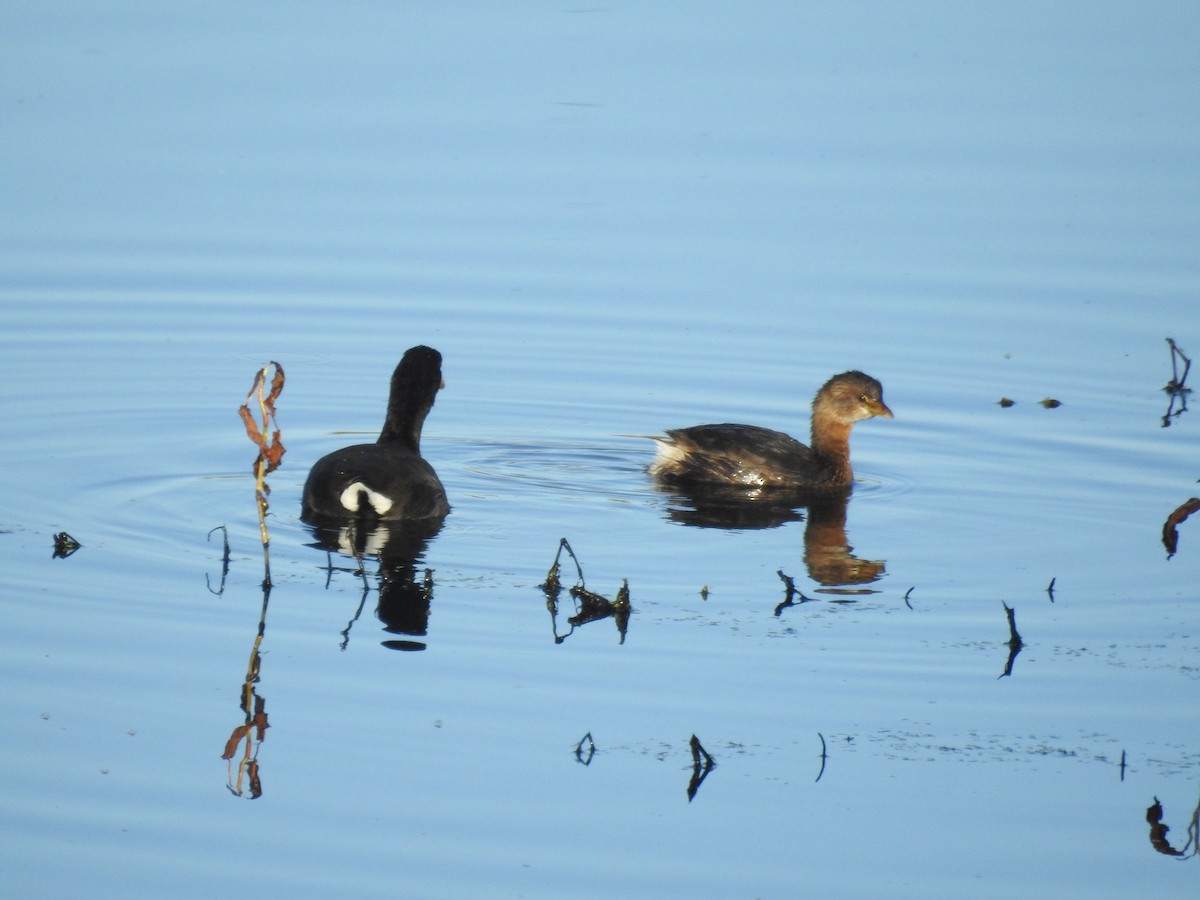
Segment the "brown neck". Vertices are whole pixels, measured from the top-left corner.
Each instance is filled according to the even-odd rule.
[[[848,482],[852,480],[852,472],[850,463],[849,438],[852,425],[846,424],[829,417],[813,416],[811,448],[816,456],[827,466],[835,471],[839,480]]]

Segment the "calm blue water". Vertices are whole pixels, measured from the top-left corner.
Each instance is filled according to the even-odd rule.
[[[1169,562],[1159,537],[1166,514],[1200,490],[1195,409],[1164,426],[1170,337],[1200,355],[1197,11],[1187,4],[966,7],[662,7],[213,5],[186,11],[130,4],[10,5],[1,13],[0,356],[3,736],[0,884],[10,896],[210,896],[234,883],[260,896],[1011,896],[1192,896],[1200,874],[1187,824],[1199,804],[1200,524],[1185,522]],[[392,367],[417,342],[442,350],[446,379],[423,440],[455,507],[417,563],[433,580],[423,635],[385,632],[376,569],[320,550],[296,516],[307,466],[324,453],[378,432]],[[654,432],[704,421],[747,421],[804,435],[811,392],[832,373],[857,366],[880,378],[896,419],[860,424],[852,442],[858,482],[841,533],[806,515],[763,528],[698,527],[644,476]],[[288,454],[270,481],[271,579],[257,684],[271,727],[257,750],[262,796],[230,792],[221,749],[245,716],[238,705],[265,598],[249,444],[235,411],[269,359],[287,371],[278,417]],[[571,630],[566,592],[553,619],[540,586],[564,535],[581,561],[588,589],[611,598],[627,578],[634,608],[623,637],[612,617]],[[689,802],[693,733],[717,762]],[[1158,797],[1176,859],[1153,845],[1145,812]],[[1026,642],[1008,675],[1007,603]],[[53,534],[66,530],[84,545],[68,559],[51,559]],[[781,570],[810,601],[785,607]],[[574,751],[590,732],[596,751],[585,766]],[[223,583],[221,524],[232,548]]]

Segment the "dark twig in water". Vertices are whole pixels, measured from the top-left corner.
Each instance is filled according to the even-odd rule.
[[[716,763],[711,756],[703,747],[697,737],[693,734],[690,740],[690,746],[693,758],[693,773],[687,791],[687,795],[689,802],[693,800],[700,786]]]
[[[906,605],[910,610],[913,609],[910,600],[910,596],[915,588],[915,586],[908,588],[903,598]]]
[[[818,736],[821,742],[821,746],[822,750],[820,755],[821,763],[820,769],[814,783],[819,782],[826,768],[827,756],[827,751],[826,742],[822,734],[818,731]]]
[[[624,644],[631,612],[630,592],[627,579],[623,579],[623,584],[612,601],[585,588],[582,567],[565,537],[560,540],[559,547],[545,582],[540,586],[547,598],[547,608],[551,615],[555,644],[561,644],[578,626],[613,616],[620,635],[620,643]],[[562,589],[560,557],[564,549],[576,564],[578,583],[569,589],[569,594],[578,603],[576,614],[567,620],[571,630],[561,635],[557,631],[558,599]]]
[[[1056,579],[1056,577],[1052,577],[1046,589],[1046,592],[1049,596],[1050,601],[1054,603],[1054,594]]]
[[[584,585],[584,578],[581,566],[566,538],[562,537],[556,555],[547,575],[546,581],[540,586],[543,591],[556,597],[561,590],[561,582],[560,577],[561,569],[560,558],[564,548],[576,565],[579,585]]]
[[[801,592],[796,589],[793,578],[785,574],[782,570],[778,570],[777,575],[784,582],[786,593],[784,600],[775,607],[774,614],[778,618],[784,609],[805,602],[811,602],[814,598],[808,598]],[[794,599],[799,596],[799,601]]]
[[[1119,765],[1120,775],[1120,780],[1124,783],[1127,766],[1126,756],[1126,752],[1123,748]]]
[[[1168,337],[1166,340],[1171,351],[1172,379],[1164,389],[1173,392],[1190,392],[1185,386],[1186,379],[1190,369],[1191,361],[1176,344],[1173,339]],[[1182,360],[1184,364],[1183,372],[1180,374],[1177,367],[1177,358]]]
[[[67,558],[77,551],[82,546],[73,537],[64,531],[54,535],[54,550],[51,558],[60,559]]]
[[[1023,641],[1016,628],[1015,621],[1015,610],[1002,601],[1010,629],[1010,638],[1008,642],[1009,656],[1004,671],[1000,677],[1011,676],[1015,660],[1024,645]]]
[[[206,539],[210,540],[213,533],[217,531],[221,531],[223,535],[223,551],[221,576],[219,589],[214,591],[212,588],[208,573],[206,573],[206,584],[210,592],[219,596],[223,594],[225,583],[230,566],[230,548],[228,536],[228,531],[225,525],[221,525],[211,529]]]
[[[1172,376],[1163,389],[1169,395],[1169,404],[1167,410],[1162,419],[1162,427],[1170,427],[1172,418],[1178,416],[1187,410],[1187,396],[1192,390],[1186,386],[1186,379],[1190,370],[1191,361],[1172,339],[1166,338],[1171,354]],[[1179,359],[1184,363],[1181,374],[1178,364]],[[1174,407],[1178,401],[1179,409]]]
[[[576,746],[574,753],[577,761],[585,766],[589,765],[596,751],[595,743],[589,730],[581,739]]]

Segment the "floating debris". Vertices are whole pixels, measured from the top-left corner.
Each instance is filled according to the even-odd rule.
[[[54,535],[54,549],[52,558],[59,559],[67,558],[80,549],[81,544],[64,531]]]
[[[1015,405],[1015,401],[1007,397],[1002,397],[998,402],[997,400],[999,406],[1003,408],[1009,408]]]
[[[613,617],[620,635],[620,644],[624,643],[627,631],[629,618],[632,611],[628,582],[625,578],[614,599],[610,600],[586,588],[581,566],[566,538],[560,539],[559,547],[544,583],[540,586],[547,597],[547,608],[551,614],[555,644],[561,644],[578,626]],[[560,575],[561,571],[560,557],[564,549],[576,564],[578,583],[569,589],[569,594],[577,603],[576,615],[567,618],[570,630],[560,635],[557,630],[558,598],[562,588]]]
[[[1060,400],[1048,397],[1038,402],[1047,409],[1052,409],[1057,408],[1063,405]]]

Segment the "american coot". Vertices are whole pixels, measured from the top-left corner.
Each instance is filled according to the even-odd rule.
[[[386,420],[376,443],[349,446],[322,457],[311,469],[303,491],[303,518],[310,522],[353,519],[390,520],[443,517],[450,511],[445,491],[433,467],[421,456],[419,444],[423,425],[442,383],[440,352],[422,345],[406,351],[392,377]]]
[[[783,433],[759,427],[736,424],[703,425],[670,431],[656,439],[657,456],[648,471],[668,485],[689,486],[721,485],[754,488],[776,488],[795,491],[824,491],[842,489],[852,484],[853,476],[849,458],[849,435],[855,423],[875,416],[893,418],[891,410],[883,403],[881,383],[860,371],[848,371],[830,378],[815,395],[812,406],[812,439],[810,447]]]

